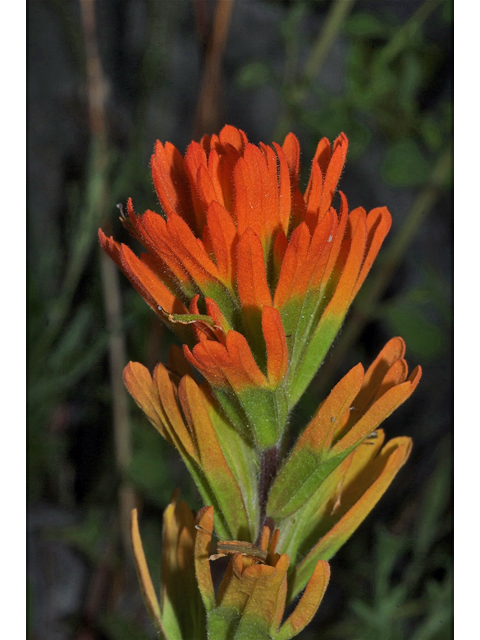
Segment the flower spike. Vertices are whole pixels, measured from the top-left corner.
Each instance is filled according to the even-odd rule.
[[[196,517],[175,494],[164,515],[161,593],[158,601],[148,570],[139,533],[136,511],[132,516],[132,540],[137,570],[146,605],[158,633],[167,640],[290,640],[310,622],[322,599],[330,577],[329,560],[375,506],[409,456],[412,441],[405,437],[386,442],[381,423],[414,392],[422,374],[419,366],[409,375],[402,338],[391,339],[366,371],[358,363],[333,387],[289,452],[287,428],[295,406],[323,362],[390,229],[392,219],[387,207],[350,209],[344,192],[337,191],[349,144],[342,132],[332,144],[325,138],[319,140],[305,191],[300,188],[300,145],[291,132],[280,145],[252,144],[242,130],[227,125],[219,132],[190,143],[183,157],[173,144],[156,142],[150,169],[161,209],[137,215],[129,198],[121,223],[146,250],[139,255],[99,230],[99,242],[159,318],[173,330],[182,343],[170,350],[168,369],[160,362],[151,374],[141,363],[131,362],[124,369],[125,386],[156,429],[179,452],[205,504]],[[223,555],[231,557],[218,589],[214,587],[210,563]],[[214,526],[222,539],[211,549]],[[295,607],[292,602],[303,591]]]

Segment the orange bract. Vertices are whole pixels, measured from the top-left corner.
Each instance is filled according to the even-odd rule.
[[[204,136],[200,143],[191,142],[183,159],[174,145],[157,142],[151,160],[153,182],[166,219],[150,211],[136,217],[130,200],[128,204],[128,227],[151,253],[161,273],[167,272],[178,282],[170,283],[181,295],[191,284],[199,288],[215,281],[221,283],[236,296],[236,279],[245,272],[242,258],[237,261],[236,246],[246,231],[245,250],[258,239],[266,257],[277,235],[282,232],[288,237],[290,231],[306,218],[313,233],[317,222],[329,209],[345,159],[348,144],[345,135],[341,134],[334,143],[333,155],[327,138],[321,141],[312,165],[312,175],[304,197],[299,191],[299,145],[295,136],[289,133],[281,147],[275,143],[275,151],[263,143],[258,147],[248,142],[243,132],[227,124],[218,135]],[[102,246],[113,256],[113,247],[101,236]],[[249,268],[250,277],[256,277],[255,269]],[[269,291],[264,281],[260,286]]]
[[[99,232],[101,246],[109,253],[151,307],[188,344],[187,357],[214,386],[239,383],[242,388],[251,384],[271,388],[281,383],[291,362],[304,360],[307,338],[313,334],[329,301],[328,313],[340,323],[372,264],[391,223],[387,208],[374,209],[368,216],[361,207],[349,213],[346,198],[341,193],[339,213],[331,205],[345,161],[348,145],[346,137],[342,132],[332,145],[324,137],[319,143],[313,160],[310,178],[304,194],[299,190],[300,150],[297,138],[290,132],[281,145],[251,144],[242,130],[226,125],[218,135],[205,136],[198,142],[191,142],[184,156],[170,143],[157,142],[151,160],[153,181],[163,214],[148,210],[142,215],[136,215],[130,199],[127,204],[127,215],[121,221],[149,252],[138,257],[128,248]],[[202,326],[180,327],[169,317],[187,313],[211,315],[220,331],[202,331]],[[247,382],[244,370],[247,365],[251,373]],[[313,320],[304,327],[305,317]],[[237,337],[228,340],[232,331]],[[287,347],[286,335],[292,338]]]

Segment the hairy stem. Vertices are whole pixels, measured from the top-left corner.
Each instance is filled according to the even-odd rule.
[[[266,508],[270,487],[277,473],[278,459],[278,445],[273,447],[262,452],[261,457],[261,461],[259,483],[260,524],[259,538],[265,521],[266,513]]]

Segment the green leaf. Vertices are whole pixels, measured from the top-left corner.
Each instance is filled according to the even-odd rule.
[[[344,31],[349,35],[367,39],[376,38],[386,40],[389,36],[392,30],[392,27],[379,19],[376,15],[364,12],[359,12],[350,16],[347,20],[344,26]]]
[[[453,580],[452,571],[450,571],[442,584],[435,581],[430,581],[427,585],[427,596],[429,600],[429,610],[428,614],[417,628],[412,640],[432,640],[440,638],[448,639],[453,637],[452,623],[453,617]],[[438,635],[443,631],[443,635]]]
[[[423,310],[417,306],[412,305],[406,306],[400,302],[399,304],[388,306],[383,315],[389,324],[393,333],[403,337],[407,345],[409,353],[423,360],[433,360],[439,356],[446,348],[448,344],[448,337],[440,328],[427,319]]]
[[[422,117],[420,124],[420,133],[426,145],[433,151],[439,151],[442,147],[444,139],[444,133],[440,124],[433,115],[426,115]]]
[[[257,492],[257,476],[260,465],[258,451],[245,440],[226,417],[216,402],[208,405],[208,412],[227,463],[241,489],[250,526],[250,536],[246,535],[245,540],[255,540],[258,532],[256,528],[259,521],[259,508]]]
[[[397,563],[408,548],[408,537],[393,534],[383,527],[378,528],[376,551],[375,580],[375,587],[377,598],[385,598],[386,594],[390,592],[391,575]]]
[[[282,385],[275,390],[264,388],[249,388],[239,392],[235,396],[215,387],[213,390],[218,400],[239,433],[250,443],[255,445],[261,450],[275,446],[281,438],[286,424],[288,408],[284,389]]]
[[[320,367],[342,324],[347,311],[346,309],[344,314],[340,316],[324,315],[321,319],[295,371],[293,379],[289,381],[290,385],[289,394],[289,399],[290,407],[293,407],[303,394],[305,390],[310,383]]]
[[[265,620],[250,616],[248,618],[232,608],[222,607],[218,607],[208,614],[208,638],[212,640],[272,640]]]
[[[322,484],[347,456],[349,451],[340,454],[320,461],[318,456],[308,450],[301,450],[295,457],[290,459],[278,475],[271,489],[266,513],[275,520],[279,520],[288,517],[297,511],[312,497]]]
[[[405,114],[412,114],[416,112],[418,102],[417,95],[421,87],[423,80],[423,62],[418,54],[412,50],[408,50],[402,57],[400,63],[400,74],[397,92],[399,104]]]
[[[48,535],[54,538],[67,542],[74,548],[85,554],[93,564],[99,563],[102,552],[102,542],[105,537],[105,517],[101,510],[93,507],[87,514],[86,518],[81,523],[59,529],[54,529],[48,530]]]
[[[381,170],[383,178],[387,184],[400,187],[411,186],[423,184],[427,181],[430,173],[429,164],[420,149],[416,141],[412,138],[405,138],[393,143],[388,150]]]
[[[247,89],[259,86],[267,83],[272,80],[272,75],[270,69],[263,62],[251,62],[243,66],[237,76],[237,83],[240,88]]]
[[[451,460],[447,453],[447,456],[443,455],[431,477],[426,488],[421,510],[422,517],[417,520],[415,524],[414,545],[415,554],[426,557],[430,549],[432,548],[442,531],[441,524],[442,516],[446,509],[451,498]]]

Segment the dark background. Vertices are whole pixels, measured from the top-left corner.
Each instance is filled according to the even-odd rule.
[[[299,637],[305,640],[447,640],[452,637],[451,494],[451,239],[452,3],[448,0],[326,1],[236,0],[219,8],[213,0],[69,0],[31,0],[28,4],[28,302],[29,638],[35,640],[142,640],[155,637],[143,608],[124,528],[131,504],[141,507],[141,525],[152,573],[158,581],[162,513],[176,485],[192,508],[200,507],[200,499],[176,452],[161,439],[124,393],[118,374],[129,359],[151,366],[165,357],[172,338],[122,276],[100,254],[96,233],[99,226],[126,242],[115,205],[132,195],[137,211],[158,207],[149,172],[149,157],[156,139],[171,141],[183,152],[189,141],[228,123],[244,129],[252,143],[280,141],[290,129],[300,138],[305,183],[318,139],[345,131],[351,144],[340,186],[352,207],[389,206],[394,226],[323,367],[296,412],[292,428],[300,430],[333,383],[360,359],[367,366],[390,336],[403,335],[410,367],[421,364],[425,374],[414,396],[385,423],[388,436],[407,435],[415,440],[412,456],[378,506],[332,561],[332,580],[314,622]]]

